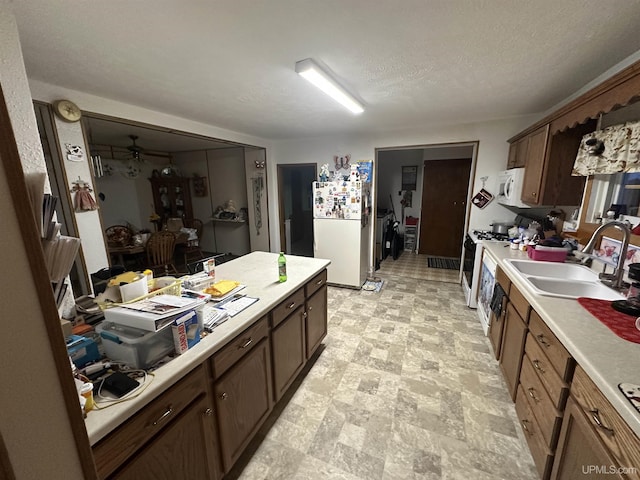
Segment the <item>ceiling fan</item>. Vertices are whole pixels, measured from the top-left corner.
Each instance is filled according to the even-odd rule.
[[[134,179],[138,177],[142,171],[140,164],[145,162],[146,158],[151,157],[155,157],[168,158],[171,165],[172,155],[165,153],[155,151],[151,151],[137,144],[138,136],[132,134],[127,136],[131,139],[132,143],[124,147],[120,147],[109,145],[93,145],[92,149],[97,157],[98,161],[101,165],[100,169],[103,174],[110,175],[117,171],[127,178]],[[105,155],[112,160],[117,160],[125,165],[118,165],[108,164],[102,165],[102,159],[100,158],[101,150],[103,155]],[[95,161],[94,154],[91,158]]]
[[[131,154],[131,158],[139,161],[143,160],[142,156],[151,156],[158,157],[167,158],[171,159],[173,157],[169,154],[163,153],[150,151],[141,146],[137,144],[138,136],[133,134],[127,136],[132,140],[132,144],[127,146],[126,148]]]

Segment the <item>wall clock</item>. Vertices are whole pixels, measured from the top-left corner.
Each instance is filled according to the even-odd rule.
[[[68,100],[59,100],[54,103],[54,111],[63,121],[70,122],[75,122],[79,121],[82,115],[81,111],[78,106],[74,103]]]

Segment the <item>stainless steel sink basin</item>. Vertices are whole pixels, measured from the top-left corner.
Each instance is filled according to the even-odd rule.
[[[540,295],[574,299],[581,297],[609,300],[624,299],[623,295],[605,285],[599,281],[598,274],[585,266],[573,264],[514,259],[504,260],[527,282],[533,291]]]
[[[587,267],[582,265],[553,262],[547,262],[528,260],[508,259],[507,261],[517,270],[524,275],[542,277],[557,278],[569,280],[588,281],[598,281],[598,274]]]
[[[625,298],[621,294],[601,283],[593,282],[583,282],[530,276],[526,279],[540,295],[553,296],[567,298],[575,298],[584,297],[608,300],[617,300]]]

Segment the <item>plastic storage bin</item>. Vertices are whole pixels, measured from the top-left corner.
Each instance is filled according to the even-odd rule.
[[[526,250],[530,259],[538,261],[565,262],[568,252],[565,248],[557,247],[538,247],[534,248],[530,247]]]
[[[105,321],[96,326],[96,330],[100,335],[106,356],[112,361],[124,363],[131,367],[139,369],[146,369],[152,366],[166,355],[174,352],[174,347],[172,331],[170,325],[159,331],[153,332],[116,324],[112,322]]]

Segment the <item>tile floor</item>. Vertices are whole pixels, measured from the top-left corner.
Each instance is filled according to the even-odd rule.
[[[324,347],[308,370],[290,389],[284,402],[267,422],[228,477],[244,480],[265,479],[342,479],[346,480],[439,479],[509,480],[538,478],[512,403],[487,339],[483,334],[475,312],[466,308],[461,287],[456,283],[419,279],[423,266],[408,264],[422,261],[418,255],[403,255],[405,266],[394,265],[402,274],[388,274],[391,264],[375,273],[385,281],[380,293],[329,287],[329,327]]]

